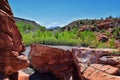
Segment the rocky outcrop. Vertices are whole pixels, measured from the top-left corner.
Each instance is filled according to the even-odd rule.
[[[15,26],[15,22],[13,18],[13,14],[7,0],[0,0],[0,73],[6,76],[8,76],[12,74],[17,72],[19,70],[23,68],[25,68],[29,66],[29,62],[26,57],[26,56],[21,53],[22,52],[26,49],[25,48],[23,41],[22,43],[22,39],[21,35],[18,30],[16,24]]]
[[[32,67],[35,69],[35,73],[34,74],[30,76],[30,80],[38,79],[43,80],[41,79],[50,80],[86,80],[119,80],[120,78],[118,75],[120,74],[119,70],[120,66],[120,58],[119,56],[120,54],[116,54],[120,52],[116,49],[96,49],[80,47],[78,48],[74,48],[72,49],[72,53],[69,51],[65,51],[61,49],[54,48],[46,46],[38,45],[33,45],[32,44],[30,53],[29,55]],[[50,77],[49,79],[47,78]],[[97,79],[96,77],[97,75]]]
[[[98,40],[101,42],[106,42],[110,39],[104,34],[98,34],[97,37],[98,35]]]
[[[106,30],[110,28],[113,28],[114,26],[114,20],[112,19],[108,19],[104,20],[101,22],[97,24],[97,28],[101,30],[102,29],[106,29]]]
[[[72,68],[71,64],[72,66],[72,61],[71,52],[69,51],[65,51],[61,49],[54,48],[46,46],[38,45],[31,45],[30,58],[31,63],[34,69],[39,72],[42,73],[48,72],[52,72],[58,79],[63,80],[63,79],[68,80],[72,74]]]
[[[96,27],[95,26],[87,25],[85,26],[81,26],[78,31],[78,32],[87,31],[96,31]]]
[[[76,68],[78,72],[78,75],[79,79],[77,80],[119,80],[120,78],[118,75],[120,74],[119,71],[119,63],[120,65],[119,60],[120,62],[119,58],[120,60],[119,56],[118,54],[114,54],[118,52],[119,54],[118,50],[114,49],[98,49],[84,48],[80,47],[82,48],[73,48],[72,51],[73,53],[72,54]],[[114,56],[117,55],[118,55],[118,56]]]

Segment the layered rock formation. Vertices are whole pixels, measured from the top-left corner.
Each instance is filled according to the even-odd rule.
[[[8,76],[14,73],[23,68],[25,68],[29,66],[29,62],[26,57],[26,56],[21,53],[22,52],[25,50],[25,47],[22,41],[22,39],[21,35],[18,30],[16,24],[15,26],[15,22],[13,18],[13,14],[7,0],[0,0],[0,74],[2,74],[6,76]]]
[[[69,51],[65,51],[61,49],[54,48],[46,46],[36,45],[32,45],[31,47],[30,56],[30,60],[33,67],[35,69],[39,72],[41,73],[48,72],[52,72],[58,79],[63,80],[63,79],[68,80],[72,74],[72,61],[71,52]]]
[[[120,66],[119,68],[120,62],[119,64],[120,58],[118,54],[114,54],[118,52],[119,53],[116,49],[98,49],[84,48],[80,47],[82,48],[76,48],[72,49],[73,55],[76,68],[77,66],[78,75],[80,79],[77,80],[119,80],[120,78],[118,75],[120,74],[119,71]]]
[[[74,48],[72,49],[72,53],[69,51],[65,51],[61,49],[54,48],[46,46],[36,45],[32,45],[31,47],[30,56],[29,56],[31,61],[31,65],[32,65],[36,72],[30,78],[30,80],[35,80],[32,78],[43,80],[41,79],[49,80],[119,80],[120,78],[118,75],[120,74],[119,70],[120,66],[120,58],[119,56],[120,54],[115,54],[118,53],[119,53],[119,51],[115,49],[96,49],[80,47],[81,48]],[[53,78],[53,76],[50,76],[49,72],[51,72],[58,78]],[[52,77],[49,79],[47,77]],[[45,77],[44,73],[45,75],[46,73],[46,78]],[[42,75],[44,76],[39,76]],[[71,77],[72,75],[72,79]]]

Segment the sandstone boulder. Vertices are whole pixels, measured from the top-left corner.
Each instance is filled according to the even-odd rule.
[[[67,78],[70,78],[72,69],[71,67],[72,61],[71,52],[69,51],[65,51],[61,49],[54,48],[46,46],[38,45],[31,45],[30,58],[31,63],[34,69],[35,69],[41,73],[48,72],[52,72],[55,76],[61,80],[65,79],[68,80]]]
[[[13,14],[7,0],[0,0],[0,73],[8,76],[9,75],[10,75],[14,73],[23,68],[25,68],[29,66],[29,62],[26,57],[26,56],[21,53],[21,52],[25,50],[25,47],[23,41],[22,43],[22,38],[20,32],[18,30],[16,24],[15,26],[15,22],[13,18]]]

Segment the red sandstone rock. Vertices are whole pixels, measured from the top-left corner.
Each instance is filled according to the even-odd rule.
[[[101,71],[97,69],[90,67],[89,67],[84,71],[83,75],[86,79],[87,80],[120,80],[120,77],[118,76],[111,75],[107,73]]]
[[[89,65],[89,64],[96,63],[98,58],[99,58],[104,55],[109,55],[115,52],[116,51],[118,50],[112,49],[99,49],[85,48],[81,47],[79,48],[73,48],[72,51],[76,60],[80,63],[81,63]]]
[[[78,73],[79,79],[77,80],[81,80],[83,78],[87,78],[84,80],[117,80],[117,79],[119,80],[120,77],[114,76],[112,76],[114,73],[114,75],[119,73],[119,68],[113,67],[109,65],[96,64],[94,64],[98,62],[98,58],[103,57],[105,55],[113,55],[111,54],[117,51],[116,49],[99,49],[85,48],[81,47],[79,48],[73,48],[72,51],[73,53],[72,54],[76,68],[78,72],[77,75]],[[97,74],[98,72],[98,76]],[[111,75],[109,74],[113,74]],[[114,78],[116,79],[113,79]]]
[[[18,80],[29,80],[29,75],[23,72],[24,71],[19,71],[18,74]]]
[[[81,63],[89,64],[96,63],[98,58],[99,58],[106,55],[111,55],[115,53],[115,52],[119,52],[118,51],[117,49],[97,49],[87,48],[82,47],[78,48],[73,48],[72,51],[75,56],[78,62],[79,61]]]
[[[1,4],[0,9],[2,10],[11,16],[13,16],[13,14],[10,7],[9,8],[8,0],[0,0],[0,6]]]
[[[120,56],[102,56],[104,57],[100,57],[97,62],[103,64],[108,64],[113,66],[118,65],[120,64]]]
[[[22,39],[21,35],[18,30],[16,24],[15,26],[15,22],[13,18],[13,14],[10,7],[9,6],[8,1],[6,0],[0,0],[0,73],[7,75],[9,75],[16,72],[20,69],[25,68],[29,66],[29,62],[26,57],[27,56],[22,55],[21,52],[25,50],[25,47],[22,41]]]
[[[97,64],[93,64],[89,66],[97,70],[99,70],[108,74],[115,75],[119,73],[119,68],[113,67],[109,65]]]
[[[99,23],[98,25],[97,23],[97,28],[101,30],[102,29],[107,29],[115,27],[114,26],[114,21],[111,19],[108,19],[104,20],[104,21]]]
[[[19,71],[18,74],[18,80],[29,80],[29,75],[23,72],[24,71]]]
[[[105,35],[99,35],[98,38],[99,41],[103,42],[107,42],[109,40],[107,36]]]
[[[72,65],[71,56],[71,52],[69,51],[65,51],[61,49],[54,48],[46,46],[36,45],[31,45],[30,58],[32,66],[38,71],[41,72],[45,72],[49,71],[55,74],[57,78],[60,78],[58,79],[62,80],[66,78],[70,78],[71,72],[71,63]]]
[[[87,25],[85,26],[81,26],[78,31],[80,32],[83,31],[95,31],[96,30],[95,26]]]

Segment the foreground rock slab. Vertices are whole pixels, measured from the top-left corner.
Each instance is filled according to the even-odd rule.
[[[75,65],[77,70],[76,70],[78,75],[78,79],[76,80],[119,80],[120,78],[120,76],[116,76],[119,75],[119,67],[115,65],[119,65],[119,60],[119,54],[114,54],[117,52],[119,52],[118,50],[114,49],[99,49],[85,48],[81,47],[79,48],[73,48],[72,50],[72,54]],[[117,57],[116,55],[117,55],[118,55]],[[98,63],[100,64],[97,64]]]
[[[20,52],[23,52],[25,49],[24,43],[22,42],[22,38],[20,32],[18,30],[16,24],[15,26],[15,22],[13,18],[13,14],[10,7],[8,3],[8,0],[0,0],[0,74],[5,74],[3,75],[8,76],[12,74],[17,72],[19,70],[25,68],[29,66],[29,62],[25,55],[24,55]]]
[[[36,45],[31,45],[30,58],[31,63],[34,69],[35,69],[39,72],[41,73],[48,72],[52,72],[57,78],[61,80],[65,79],[68,80],[68,78],[70,78],[72,72],[72,68],[71,64],[72,66],[72,61],[71,52],[69,51],[65,51],[61,49],[49,47],[48,46]]]
[[[84,71],[83,76],[83,78],[84,76],[86,80],[120,80],[120,77],[118,76],[111,75],[107,73],[94,68],[90,67],[89,67]]]
[[[115,75],[119,74],[119,68],[114,67],[109,65],[97,64],[93,64],[89,66],[97,70],[104,72],[108,74]]]

